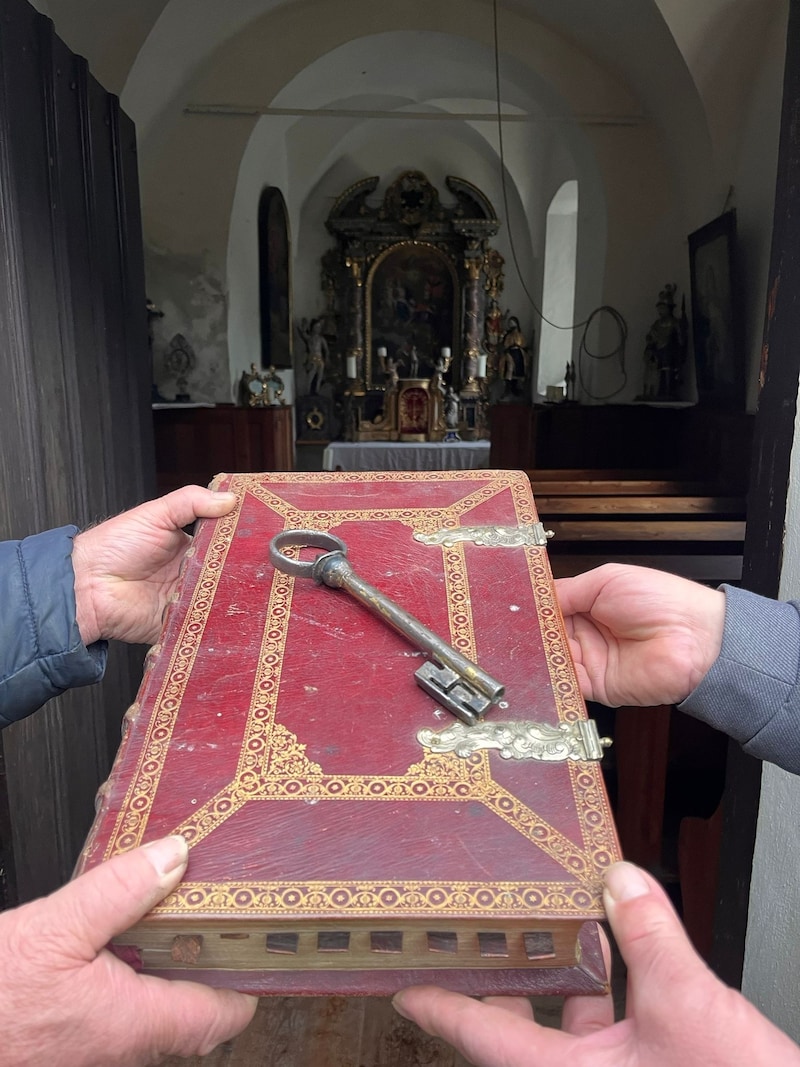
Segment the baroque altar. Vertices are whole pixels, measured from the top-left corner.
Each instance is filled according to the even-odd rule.
[[[335,401],[340,414],[340,436],[352,441],[429,441],[488,439],[489,381],[499,373],[496,353],[485,335],[485,316],[503,288],[503,258],[488,242],[501,226],[493,207],[481,191],[466,180],[449,175],[445,180],[451,203],[443,205],[438,192],[421,171],[406,171],[390,184],[381,202],[370,199],[381,179],[368,177],[347,188],[337,199],[325,223],[337,243],[322,259],[322,284],[326,307],[320,318],[331,354]]]

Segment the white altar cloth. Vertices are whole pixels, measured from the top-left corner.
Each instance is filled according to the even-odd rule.
[[[323,469],[327,471],[456,470],[487,468],[489,464],[490,442],[482,441],[426,442],[335,442],[326,447],[323,456]]]

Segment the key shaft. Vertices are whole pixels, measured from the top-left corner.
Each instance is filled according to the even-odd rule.
[[[317,581],[331,587],[344,589],[360,603],[419,648],[472,684],[492,703],[503,695],[504,686],[394,601],[358,575],[349,562],[341,553],[333,552],[319,557],[314,566],[314,576]]]
[[[406,610],[356,573],[346,556],[346,545],[335,536],[319,531],[286,531],[274,537],[270,547],[270,558],[276,568],[297,576],[312,577],[317,583],[343,590],[441,666],[426,664],[415,673],[418,684],[468,725],[474,725],[504,693],[503,685]],[[305,562],[284,556],[282,549],[291,545],[333,549],[319,556],[312,562]]]

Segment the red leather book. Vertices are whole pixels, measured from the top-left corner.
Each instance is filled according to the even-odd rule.
[[[229,517],[200,521],[177,594],[153,650],[110,777],[100,792],[97,816],[78,865],[78,872],[156,837],[179,831],[191,845],[184,882],[142,922],[115,941],[116,952],[149,973],[190,978],[261,994],[388,994],[414,982],[432,982],[475,995],[602,992],[607,985],[595,920],[602,920],[601,875],[620,854],[593,739],[577,684],[529,482],[521,471],[220,474],[214,485],[235,491],[241,502]],[[269,563],[272,537],[296,529],[317,531],[343,540],[352,569],[499,682],[504,692],[469,726],[415,681],[415,670],[435,660],[342,589],[288,574]],[[285,554],[311,563],[321,551],[285,549]]]

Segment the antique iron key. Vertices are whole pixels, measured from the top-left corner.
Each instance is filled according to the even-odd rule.
[[[347,546],[342,540],[326,532],[313,530],[288,530],[275,535],[270,544],[270,561],[276,569],[297,577],[312,577],[317,583],[346,590],[359,602],[431,657],[434,662],[426,662],[414,674],[420,686],[467,725],[475,725],[504,693],[504,686],[376,588],[358,576],[347,559]],[[308,562],[286,556],[283,550],[292,547],[310,547],[324,549],[323,554]]]

